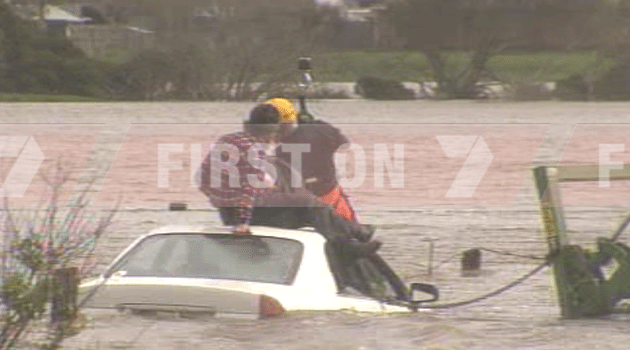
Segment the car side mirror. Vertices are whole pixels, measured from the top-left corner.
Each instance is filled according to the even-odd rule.
[[[411,302],[414,304],[418,304],[426,302],[431,302],[439,300],[439,293],[438,289],[434,286],[429,284],[421,283],[412,283],[410,286],[410,292]],[[421,292],[429,295],[433,298],[427,299],[416,299],[415,292]]]

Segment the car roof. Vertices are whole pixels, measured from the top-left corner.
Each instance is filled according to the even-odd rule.
[[[297,229],[287,229],[262,226],[249,226],[253,236],[264,236],[282,238],[296,240],[304,243],[314,239],[323,241],[324,237],[311,228]],[[143,237],[156,235],[171,234],[232,234],[231,227],[225,226],[186,225],[167,225],[155,229],[144,235]]]

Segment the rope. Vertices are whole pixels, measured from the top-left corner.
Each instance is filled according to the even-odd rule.
[[[504,251],[500,251],[487,248],[479,248],[480,250],[489,252],[501,255],[511,256],[535,260],[542,260],[547,259],[544,257],[537,256],[531,255],[522,255],[508,252]]]
[[[622,223],[611,238],[611,241],[616,241],[630,223],[630,214],[626,216],[626,217]]]
[[[457,307],[464,306],[478,302],[500,294],[509,289],[521,283],[530,277],[537,273],[549,264],[549,260],[539,265],[531,271],[521,277],[510,283],[496,290],[478,297],[468,300],[456,302],[442,304],[426,305],[418,306],[417,309],[444,309]]]
[[[513,254],[513,253],[497,251],[485,248],[479,248],[482,250],[504,255],[509,255],[533,259],[544,259],[545,261],[526,274],[510,283],[496,290],[472,299],[456,302],[440,304],[417,306],[417,309],[446,309],[469,305],[498,295],[523,282],[540,271],[545,267],[551,264],[552,260],[557,256],[558,252],[553,252],[544,258],[533,256]],[[611,241],[615,241],[630,224],[630,214],[624,220],[613,236],[611,237]]]
[[[449,262],[459,255],[461,253],[457,252],[450,255],[450,256],[445,259],[441,261],[432,269],[437,270],[441,267],[441,266],[448,262]]]
[[[523,255],[502,251],[494,250],[489,248],[485,248],[481,247],[479,250],[485,251],[493,253],[500,255],[512,256],[522,258],[534,260],[544,260],[545,257],[530,255]],[[436,264],[432,269],[437,270],[443,265],[451,261],[456,257],[460,255],[460,251],[452,254],[445,259]],[[424,267],[423,263],[418,265]]]

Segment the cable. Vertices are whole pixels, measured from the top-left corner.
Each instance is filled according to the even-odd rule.
[[[541,270],[549,264],[549,261],[545,261],[545,262],[539,265],[531,271],[507,285],[500,288],[496,290],[473,299],[462,301],[442,304],[430,305],[421,305],[417,306],[417,309],[444,309],[451,308],[468,305],[473,303],[478,302],[497,295],[521,283]]]
[[[511,256],[535,260],[544,260],[545,257],[530,255],[523,255],[502,251],[500,251],[482,247],[477,249],[501,255]],[[438,270],[441,266],[457,257],[461,253],[457,252],[452,254],[445,259],[439,262],[433,269]]]
[[[614,235],[612,236],[610,240],[614,242],[615,241],[616,241],[630,223],[630,214],[626,216],[626,217],[620,226],[616,231]]]
[[[457,252],[450,255],[450,256],[445,259],[441,261],[437,264],[436,265],[433,269],[436,270],[440,268],[441,266],[450,261],[454,258],[458,256],[461,253]]]
[[[538,260],[543,260],[546,258],[544,257],[537,256],[531,255],[522,255],[508,252],[504,251],[500,251],[487,248],[479,248],[480,250],[490,252],[501,255],[511,256],[529,259]]]

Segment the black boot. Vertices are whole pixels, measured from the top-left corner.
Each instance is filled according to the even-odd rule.
[[[382,243],[377,240],[373,240],[368,242],[363,242],[351,241],[345,243],[343,249],[345,253],[353,255],[359,257],[367,257],[372,255],[381,247]]]
[[[353,236],[361,242],[369,242],[372,238],[375,232],[375,228],[373,225],[365,224],[360,224],[353,232]]]

